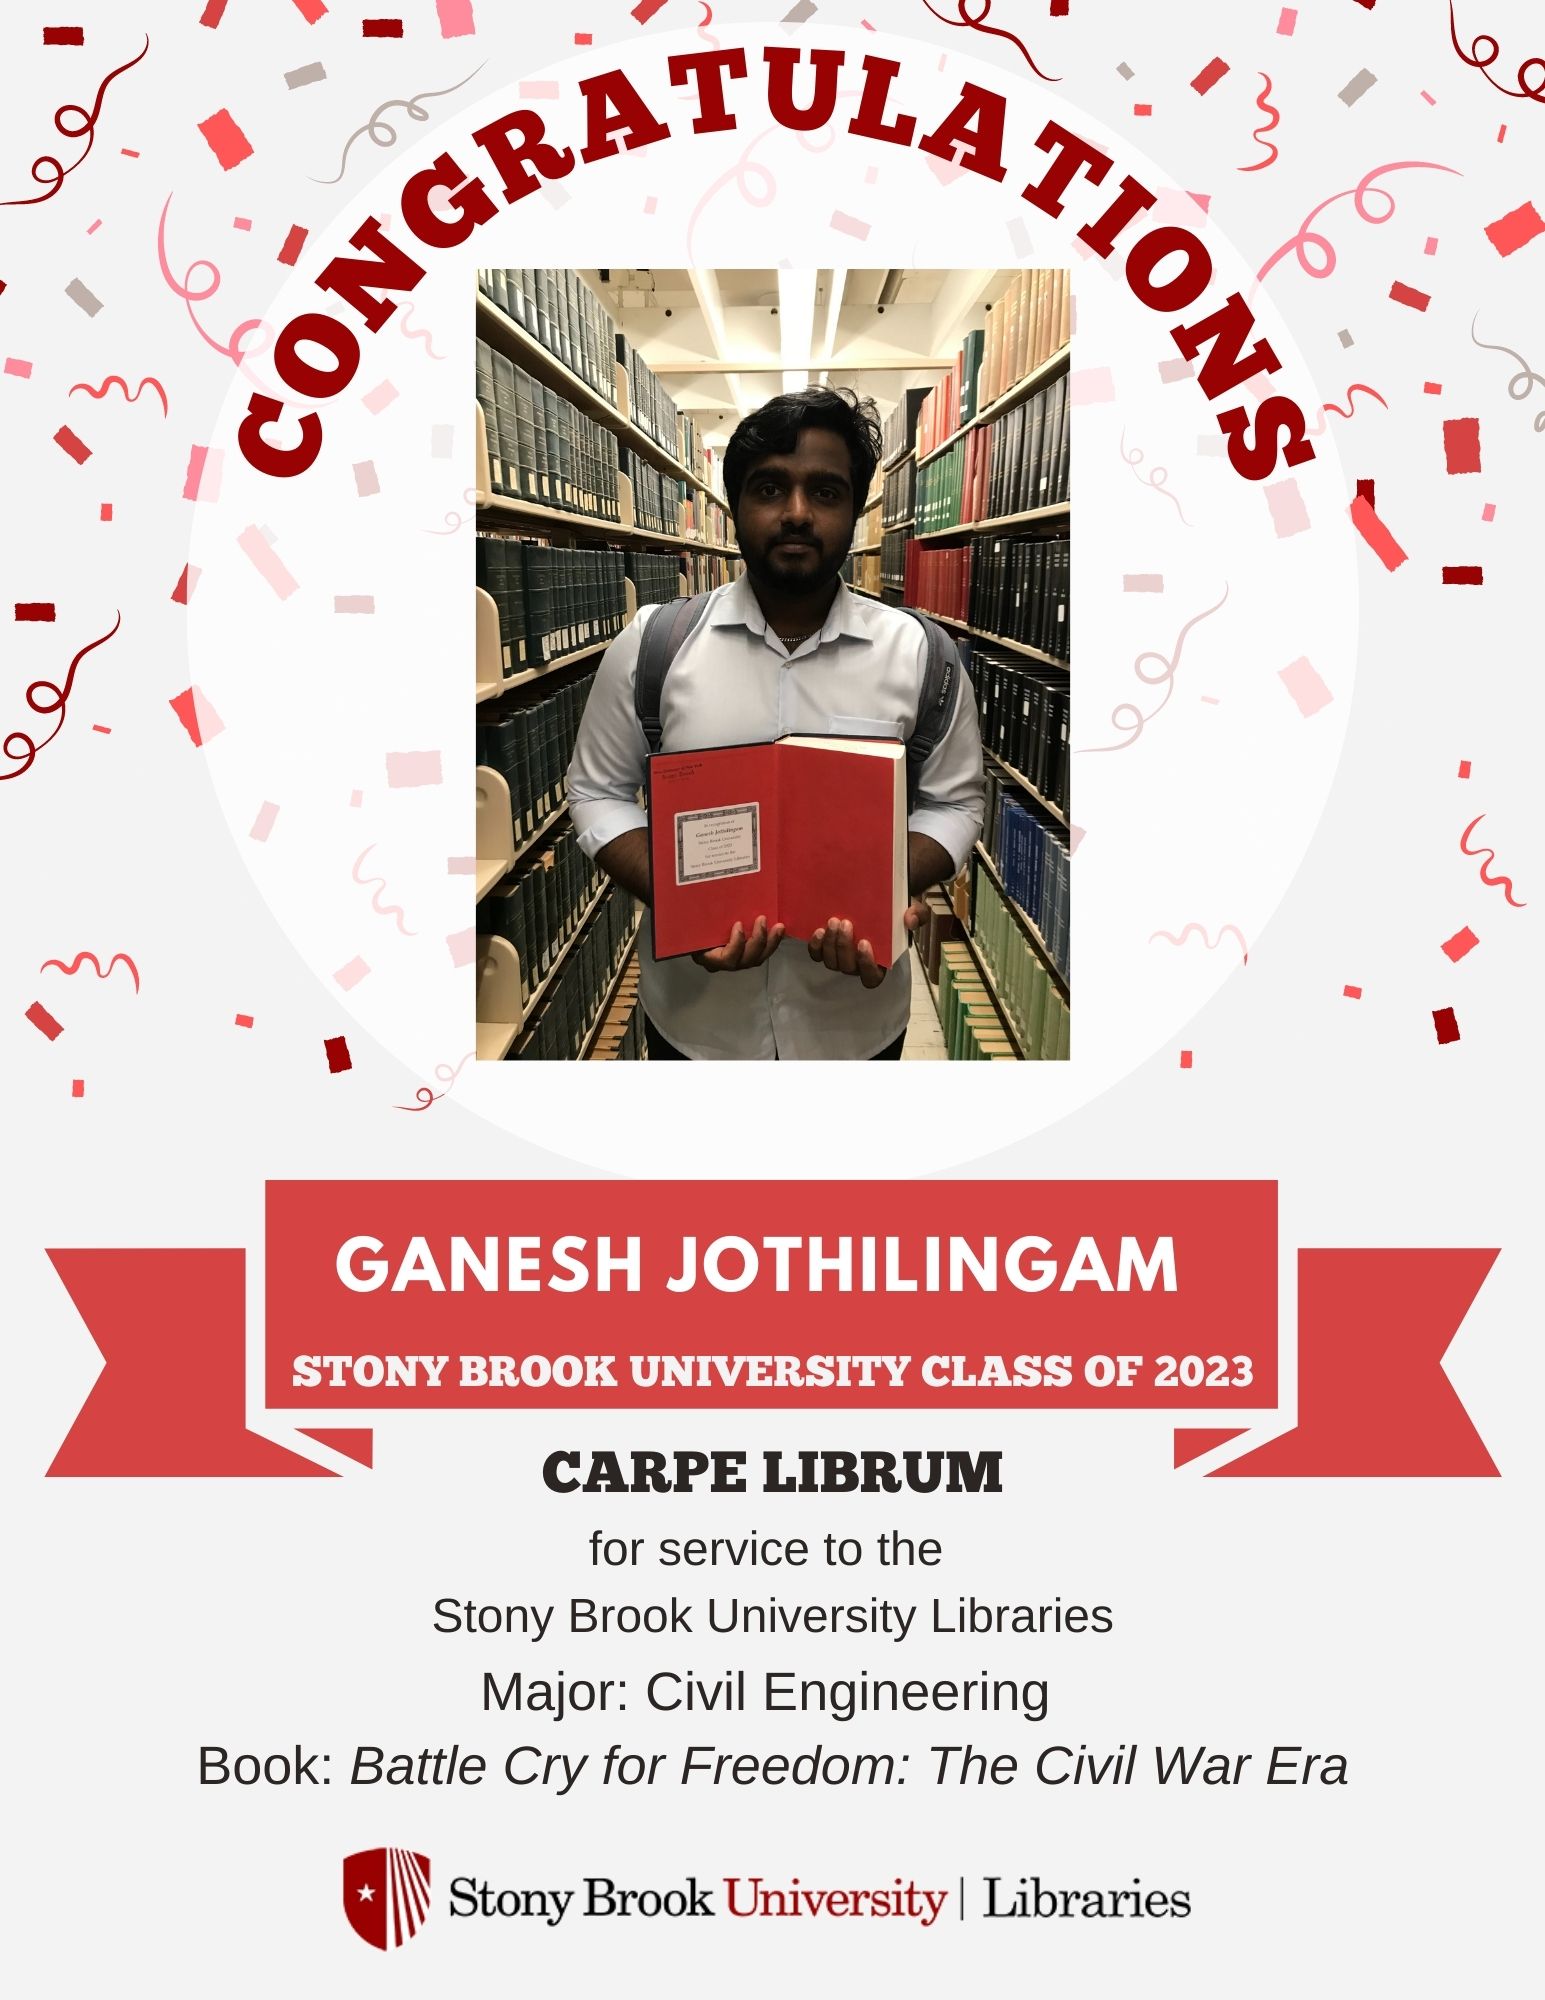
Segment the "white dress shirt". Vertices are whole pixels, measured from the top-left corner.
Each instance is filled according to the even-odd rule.
[[[769,626],[746,575],[718,589],[666,674],[661,709],[663,750],[677,751],[772,740],[795,733],[905,738],[912,733],[926,667],[926,638],[917,621],[900,610],[854,594],[840,583],[822,629],[789,654]],[[699,1059],[868,1059],[904,1033],[909,1015],[910,953],[903,955],[876,989],[810,959],[804,938],[789,936],[760,968],[710,974],[688,957],[655,960],[648,914],[640,935],[641,993],[647,1016],[682,1054]],[[634,678],[644,622],[660,607],[646,605],[607,648],[584,712],[567,781],[570,814],[583,852],[592,858],[620,834],[648,823],[636,795],[644,782],[647,748],[634,706]],[[932,836],[961,867],[981,831],[983,780],[979,730],[970,680],[962,673],[950,725],[924,765],[908,831]]]

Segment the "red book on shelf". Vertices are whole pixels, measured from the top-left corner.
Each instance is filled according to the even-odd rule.
[[[789,736],[775,742],[654,755],[648,760],[649,823],[654,949],[659,960],[717,948],[727,942],[737,921],[749,933],[759,916],[784,924],[794,949],[834,915],[852,921],[855,939],[869,939],[877,965],[889,966],[906,950],[907,866],[905,746],[898,740]]]

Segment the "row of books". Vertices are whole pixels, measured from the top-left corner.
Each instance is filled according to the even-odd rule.
[[[539,1011],[515,1044],[510,1054],[518,1060],[577,1061],[601,1015],[620,967],[632,950],[637,929],[639,908],[632,896],[615,884],[608,884],[577,940],[571,947],[548,991],[542,995]]]
[[[597,669],[593,668],[560,678],[556,687],[540,682],[495,698],[478,709],[475,752],[479,763],[503,775],[511,794],[514,841],[518,848],[565,802],[565,774],[572,756],[582,711]]]
[[[897,407],[883,420],[882,429],[883,442],[882,464],[889,466],[902,454],[914,450],[916,442],[918,415],[930,391],[925,388],[911,388],[902,391]]]
[[[636,956],[620,979],[615,996],[589,1056],[592,1061],[647,1060],[647,1048],[643,1011],[639,995],[639,969]]]
[[[684,536],[707,541],[721,548],[734,547],[733,522],[724,503],[684,483],[681,487],[681,498],[678,532]]]
[[[670,601],[681,595],[682,569],[680,559],[673,554],[651,553],[632,553],[627,557],[628,575],[634,583],[637,603],[641,605]]]
[[[1068,815],[1070,679],[1063,669],[1038,667],[994,652],[987,645],[969,644],[971,673],[984,747],[1021,775],[1046,802]],[[989,770],[984,826],[988,847],[995,847],[989,832],[996,826],[997,790],[1010,782]]]
[[[882,511],[882,525],[885,529],[912,522],[916,509],[917,466],[914,458],[909,457],[885,475]]]
[[[880,558],[882,590],[899,592],[905,583],[907,551],[912,542],[907,530],[888,530],[883,534]]]
[[[615,434],[479,338],[476,355],[476,392],[483,411],[492,489],[496,494],[611,522],[621,521],[618,486],[619,454]]]
[[[686,579],[687,595],[693,595],[717,588],[731,581],[740,573],[742,565],[739,559],[732,556],[700,551],[688,551],[681,557],[681,566]]]
[[[949,1060],[1017,1061],[1020,1055],[965,944],[945,941],[939,952],[938,1009]]]
[[[635,453],[623,448],[618,456],[621,469],[630,480],[632,487],[634,524],[640,528],[673,535],[682,532],[681,511],[684,488],[681,482],[665,474]]]
[[[1070,1009],[1011,909],[985,869],[978,865],[975,870],[972,934],[983,961],[991,971],[998,1000],[1012,1023],[1022,1053],[1029,1060],[1066,1060],[1070,1044]]]
[[[878,549],[851,553],[842,569],[843,580],[851,586],[878,597],[882,588],[882,555]]]
[[[615,364],[617,336],[613,319],[595,293],[574,270],[484,270],[478,270],[478,289],[593,391],[615,407],[617,400]]]
[[[511,676],[616,636],[627,620],[625,555],[619,550],[556,548],[536,541],[481,534],[475,540],[477,585],[491,596],[498,611],[504,674]]]
[[[993,520],[1064,502],[1069,498],[1069,423],[1068,378],[1065,374],[999,418],[967,432],[945,451],[917,467],[916,533],[933,534],[964,523]]]
[[[967,335],[948,376],[928,393],[919,411],[916,436],[916,451],[920,458],[944,443],[964,426],[972,422],[977,412],[977,389],[985,342],[985,333],[977,329]]]
[[[1051,960],[1065,982],[1069,977],[1069,910],[1070,856],[1066,832],[1010,790],[1000,788],[995,800],[995,824],[984,827],[984,843],[991,851],[1006,893],[1035,926]],[[978,890],[983,878],[978,870]]]
[[[1071,331],[1071,273],[1066,269],[1020,270],[989,309],[977,397],[977,408],[985,410],[1069,343]]]
[[[478,932],[503,937],[515,948],[520,967],[522,1008],[529,1009],[563,950],[578,929],[605,878],[580,849],[573,828],[565,825],[514,873],[506,876],[477,906]]]
[[[628,390],[627,412],[632,423],[679,461],[683,444],[677,407],[632,343],[619,333],[616,342],[616,356],[626,375]]]
[[[905,604],[972,626],[978,632],[1030,646],[1060,662],[1070,661],[1070,540],[1065,536],[1001,535],[950,548],[935,548],[907,540],[903,553],[902,582]]]

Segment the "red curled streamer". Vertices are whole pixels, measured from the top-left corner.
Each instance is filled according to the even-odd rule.
[[[137,401],[146,388],[154,388],[163,404],[163,415],[169,415],[169,403],[164,387],[157,378],[151,377],[142,378],[138,385],[131,391],[125,377],[114,374],[106,377],[100,385],[94,386],[88,382],[80,382],[73,384],[67,393],[71,395],[83,390],[95,400],[102,400],[115,385],[122,390],[126,401],[131,404]]]
[[[1501,93],[1512,98],[1545,103],[1545,58],[1534,56],[1524,59],[1517,71],[1518,89],[1510,89],[1490,75],[1491,65],[1499,58],[1500,46],[1495,37],[1484,33],[1473,38],[1468,54],[1459,44],[1452,0],[1450,0],[1450,22],[1451,42],[1455,52],[1466,65],[1478,69],[1490,84]],[[1540,71],[1540,82],[1531,85],[1526,74],[1532,68]],[[1483,55],[1483,48],[1490,50]]]
[[[76,671],[85,656],[115,635],[122,622],[120,612],[110,630],[80,649],[71,661],[61,686],[41,679],[27,687],[25,698],[28,707],[39,715],[58,714],[58,719],[50,733],[39,742],[22,730],[14,730],[6,734],[0,746],[0,753],[18,767],[0,773],[0,783],[19,777],[30,769],[40,751],[56,738],[63,726]]]
[[[973,15],[969,10],[971,0],[956,0],[959,18],[953,20],[932,5],[932,0],[923,0],[927,10],[938,19],[951,26],[963,26],[1008,40],[1015,46],[1038,78],[1048,82],[1060,82],[1062,78],[1050,76],[1041,70],[1020,38],[1010,30],[990,25],[987,20],[993,0],[976,0],[981,12]]]
[[[108,87],[113,80],[142,61],[148,53],[150,43],[148,33],[140,54],[108,73],[99,85],[90,112],[80,105],[66,104],[55,110],[53,121],[56,130],[69,139],[86,138],[86,145],[79,157],[67,168],[53,156],[43,155],[35,159],[30,170],[31,178],[41,185],[47,183],[43,194],[0,202],[0,206],[34,205],[51,199],[59,190],[64,180],[80,166],[90,154],[94,143],[94,131]],[[67,113],[85,122],[73,127],[64,123]],[[47,173],[40,173],[39,168],[52,171],[53,178],[49,183]]]
[[[1496,860],[1495,850],[1489,847],[1471,847],[1467,845],[1468,839],[1485,815],[1477,815],[1461,834],[1459,844],[1461,853],[1471,857],[1481,857],[1479,876],[1484,887],[1500,886],[1504,888],[1505,899],[1510,906],[1516,908],[1526,908],[1527,904],[1514,898],[1512,879],[1504,874],[1489,874],[1487,864]]]
[[[1235,170],[1242,172],[1250,172],[1263,170],[1273,164],[1279,156],[1279,148],[1265,135],[1273,130],[1280,121],[1280,111],[1269,103],[1269,94],[1273,86],[1272,80],[1266,72],[1258,72],[1262,79],[1263,89],[1255,101],[1257,108],[1269,113],[1268,121],[1253,130],[1251,136],[1268,150],[1268,157]]]
[[[94,952],[82,951],[67,965],[60,959],[46,959],[39,968],[40,972],[51,967],[57,967],[67,977],[76,975],[83,964],[90,963],[100,981],[108,979],[117,964],[123,963],[129,971],[137,994],[141,988],[137,965],[127,953],[115,952],[110,958],[105,971]]]

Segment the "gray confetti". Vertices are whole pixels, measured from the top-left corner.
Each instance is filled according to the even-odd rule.
[[[784,22],[796,24],[804,22],[817,12],[815,0],[796,0],[795,6],[782,18]]]
[[[102,302],[78,279],[74,279],[65,288],[65,294],[89,316],[94,316],[101,310]]]
[[[1350,348],[1353,344],[1353,337],[1348,329],[1340,329],[1337,335],[1338,340],[1343,348]]]
[[[1123,62],[1117,65],[1117,73],[1125,80],[1131,81],[1135,73],[1130,67]]]
[[[322,62],[314,62],[284,74],[284,79],[290,91],[326,79],[326,72]]]
[[[1370,70],[1362,69],[1346,84],[1338,94],[1342,102],[1350,107],[1378,80]]]

